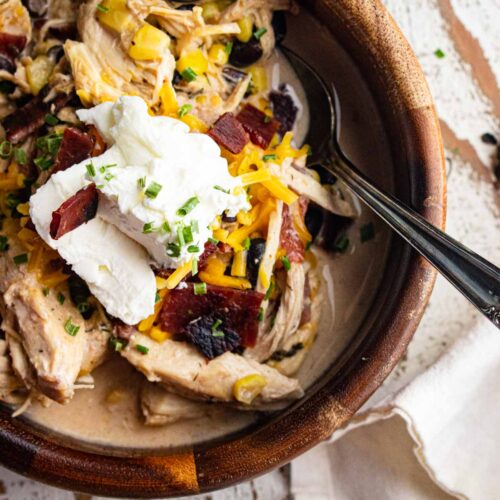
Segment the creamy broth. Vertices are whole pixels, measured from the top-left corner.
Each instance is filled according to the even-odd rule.
[[[203,441],[241,430],[255,421],[256,415],[250,412],[242,412],[220,407],[208,417],[178,423],[163,427],[145,427],[140,413],[138,390],[145,379],[126,362],[117,356],[94,372],[95,390],[79,390],[70,404],[63,406],[53,403],[48,409],[34,404],[23,418],[30,420],[40,427],[71,438],[109,447],[143,449],[172,447]],[[363,207],[361,216],[347,232],[351,243],[348,254],[333,257],[320,251],[318,264],[325,291],[325,297],[318,337],[299,372],[298,377],[305,388],[309,387],[331,364],[348,344],[359,327],[377,291],[385,265],[390,238],[389,231]],[[335,80],[343,105],[342,141],[351,158],[379,184],[387,189],[391,188],[389,147],[386,142],[380,118],[369,92],[351,60],[323,27],[303,12],[299,18],[291,19],[287,44],[323,71],[326,78]],[[303,97],[303,92],[287,64],[277,65],[277,57],[269,62],[269,76],[274,85],[281,81],[291,84],[299,98]],[[359,228],[369,221],[374,222],[376,234],[375,240],[365,244],[360,243]],[[307,132],[309,121],[308,110],[304,107],[296,135],[300,139]],[[116,402],[109,394],[116,390],[122,391]]]

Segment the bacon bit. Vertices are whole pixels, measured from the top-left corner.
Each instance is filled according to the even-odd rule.
[[[137,332],[136,326],[131,326],[124,323],[120,320],[116,318],[111,319],[112,325],[112,331],[114,336],[119,339],[129,341],[133,335]]]
[[[207,295],[194,295],[194,284],[188,283],[186,288],[171,290],[165,297],[159,316],[159,325],[162,330],[182,334],[190,323],[198,318],[213,315],[221,318],[225,318],[223,326],[238,333],[241,339],[241,344],[246,347],[255,346],[259,325],[258,317],[260,308],[264,295],[252,290],[243,291],[215,286],[207,285]]]
[[[94,147],[94,142],[89,135],[73,127],[69,127],[65,129],[59,150],[57,154],[52,172],[53,173],[65,170],[75,164],[89,158]]]
[[[97,129],[94,125],[90,125],[85,128],[87,133],[91,138],[93,142],[93,148],[91,154],[92,157],[96,157],[99,156],[105,152],[107,148],[107,146],[104,140]]]
[[[250,140],[255,144],[263,149],[267,149],[275,134],[280,129],[280,123],[276,120],[270,117],[255,107],[247,103],[237,116],[237,118],[241,123],[250,136]]]
[[[302,263],[304,259],[305,249],[304,245],[294,227],[292,215],[288,206],[284,204],[283,209],[283,219],[280,236],[280,245],[285,251],[289,261],[295,263]],[[307,210],[308,202],[306,198],[301,197],[299,200],[299,207],[302,217],[304,217]],[[277,267],[281,266],[279,262]]]
[[[241,123],[236,118],[233,113],[225,113],[216,121],[212,128],[208,131],[208,135],[214,139],[219,145],[234,154],[239,154],[250,140],[248,135]]]
[[[19,55],[26,45],[27,39],[26,37],[7,33],[0,33],[0,69],[3,69],[11,73],[14,73],[16,69],[15,58]]]
[[[43,100],[44,97],[43,92],[22,107],[18,109],[4,119],[3,124],[6,134],[6,139],[14,144],[22,142],[45,124],[45,117],[47,113],[54,114],[67,104],[72,96],[65,94],[59,94],[50,102],[46,104]]]
[[[82,189],[63,203],[57,210],[53,212],[50,227],[50,234],[52,238],[56,240],[62,237],[62,236],[94,218],[97,212],[98,198],[98,193],[95,184],[92,184]]]
[[[232,248],[228,245],[224,243],[220,242],[216,244],[211,242],[206,242],[204,248],[204,252],[200,257],[198,263],[198,267],[201,271],[205,267],[208,261],[209,257],[217,253],[225,254],[231,252]]]

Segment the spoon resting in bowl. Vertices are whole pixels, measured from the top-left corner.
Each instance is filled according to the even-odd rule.
[[[321,165],[338,178],[402,237],[421,255],[425,258],[498,328],[500,328],[500,269],[429,223],[414,210],[375,186],[345,155],[339,142],[340,130],[340,104],[334,85],[328,86],[311,66],[291,50],[282,45],[281,50],[290,62],[303,86],[308,102],[311,116],[315,117],[309,136],[315,138],[308,165]]]

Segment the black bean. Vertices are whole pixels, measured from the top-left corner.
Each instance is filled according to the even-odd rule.
[[[322,208],[310,202],[305,217],[305,224],[314,241],[318,235],[323,225],[325,216]]]
[[[262,46],[259,40],[252,36],[252,37],[248,42],[244,43],[235,39],[229,60],[230,64],[239,68],[245,68],[257,62],[263,55],[263,51]]]
[[[330,213],[331,212],[324,211],[324,221],[320,232],[317,236],[315,243],[318,246],[328,251],[338,251],[338,243],[352,223],[352,219]]]
[[[255,288],[258,278],[259,267],[265,252],[266,244],[266,240],[261,238],[253,238],[250,243],[250,247],[248,251],[247,260],[247,278]]]
[[[495,145],[497,145],[498,142],[494,135],[490,133],[484,133],[481,137],[482,141],[486,144]]]
[[[228,223],[233,223],[237,221],[237,220],[236,216],[233,217],[226,215],[225,211],[222,216],[222,221]]]

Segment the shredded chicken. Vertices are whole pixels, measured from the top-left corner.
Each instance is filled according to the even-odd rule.
[[[0,3],[0,32],[3,32],[15,35],[21,35],[27,37],[28,42],[30,41],[32,29],[29,13],[20,0],[6,0]]]
[[[8,345],[6,340],[0,338],[0,400],[10,404],[21,404],[26,398],[26,387],[18,377],[14,373],[8,351]]]
[[[266,378],[267,384],[251,406],[256,408],[263,404],[285,400],[294,400],[302,395],[302,390],[298,381],[283,376],[278,371],[257,362],[229,352],[207,362],[206,358],[197,351],[195,347],[184,342],[168,340],[160,344],[145,335],[137,333],[122,354],[127,360],[146,376],[150,382],[159,382],[169,389],[183,395],[203,400],[211,400],[230,403],[236,403],[233,393],[234,384],[240,379],[248,375],[259,374]],[[141,354],[134,346],[141,345],[148,349],[148,355]]]

